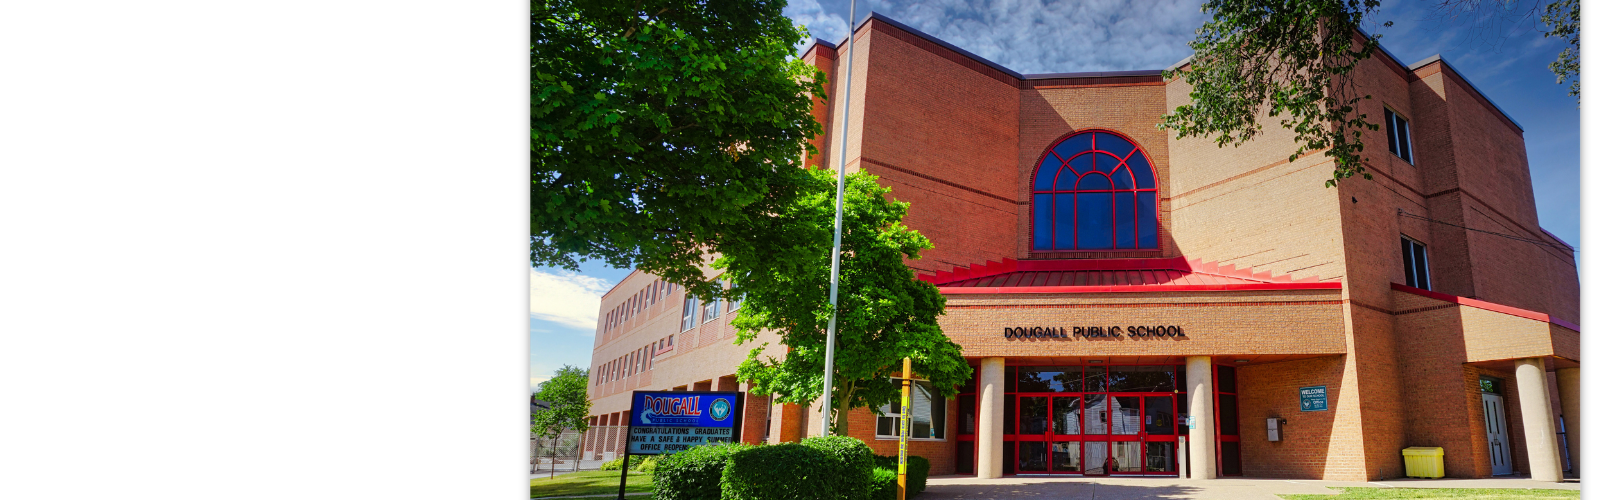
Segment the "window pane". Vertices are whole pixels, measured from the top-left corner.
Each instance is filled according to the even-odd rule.
[[[1020,412],[1018,416],[1018,434],[1029,435],[1040,435],[1045,433],[1049,421],[1048,410],[1048,397],[1019,397]]]
[[[1400,157],[1410,162],[1412,159],[1410,144],[1409,123],[1403,119],[1396,117],[1398,142],[1397,145],[1401,152]]]
[[[1016,397],[1008,395],[1004,399],[1003,426],[1003,434],[1012,435],[1016,433],[1016,422],[1013,416],[1017,415],[1016,410]]]
[[[1114,154],[1119,158],[1125,157],[1135,148],[1132,144],[1118,136],[1113,134],[1101,133],[1096,133],[1096,139],[1095,148],[1099,150],[1106,151]]]
[[[1095,169],[1096,171],[1108,174],[1114,170],[1121,161],[1116,157],[1101,153],[1095,153]]]
[[[941,439],[946,437],[946,421],[945,417],[948,407],[948,402],[930,382],[924,381],[916,381],[913,385],[913,436],[926,438]]]
[[[1388,148],[1391,153],[1397,154],[1399,153],[1397,136],[1396,131],[1395,116],[1392,110],[1384,109],[1386,134],[1388,142]]]
[[[1079,193],[1076,199],[1078,231],[1077,249],[1108,249],[1112,248],[1111,219],[1111,193]],[[1101,177],[1096,175],[1087,177]]]
[[[1113,185],[1116,189],[1134,189],[1134,181],[1131,175],[1129,168],[1124,167],[1113,171],[1111,177]]]
[[[1173,442],[1147,442],[1145,446],[1146,461],[1146,472],[1177,472],[1176,459]]]
[[[1075,206],[1073,194],[1056,194],[1055,198],[1054,213],[1055,222],[1054,235],[1054,249],[1071,249],[1075,248],[1074,236]]]
[[[898,419],[892,416],[877,416],[877,428],[876,433],[880,436],[892,436],[896,435],[896,422]]]
[[[1039,191],[1045,191],[1050,190],[1054,183],[1055,177],[1063,162],[1053,154],[1046,153],[1037,171],[1034,186],[1034,190]]]
[[[1033,441],[1031,442],[1019,442],[1017,446],[1018,458],[1018,470],[1022,472],[1043,472],[1047,471],[1046,464],[1046,443],[1039,441]]]
[[[1218,422],[1219,434],[1224,435],[1238,435],[1239,431],[1237,407],[1237,396],[1232,394],[1220,394],[1218,397]]]
[[[1111,409],[1109,414],[1110,420],[1111,434],[1124,435],[1134,435],[1139,434],[1142,427],[1142,423],[1139,397],[1129,396],[1116,396],[1111,398]]]
[[[1416,267],[1416,287],[1426,289],[1431,289],[1428,270],[1428,265],[1425,246],[1418,244],[1413,244],[1413,260]]]
[[[1016,392],[1015,380],[1017,368],[1014,366],[1006,367],[1005,372],[1004,391],[1007,393],[1011,393]]]
[[[1217,391],[1223,393],[1236,393],[1235,372],[1235,368],[1230,366],[1217,366]]]
[[[1078,442],[1061,442],[1059,443],[1053,443],[1051,447],[1052,458],[1052,470],[1058,472],[1081,472],[1081,450]]]
[[[1409,239],[1401,238],[1402,250],[1403,266],[1405,277],[1405,285],[1413,287],[1417,286],[1415,261],[1414,260],[1412,250],[1412,243]]]
[[[975,395],[962,395],[957,397],[958,405],[958,434],[965,435],[975,434],[976,424],[976,410]]]
[[[963,474],[970,474],[974,472],[975,450],[975,446],[973,441],[958,441],[956,447],[956,472]]]
[[[1083,404],[1084,434],[1102,435],[1107,433],[1107,407],[1106,394],[1085,394]]]
[[[1187,417],[1189,411],[1187,397],[1187,393],[1179,393],[1174,395],[1175,414],[1179,417]],[[1177,426],[1178,434],[1183,435],[1188,435],[1188,426],[1181,424]]]
[[[1153,435],[1172,435],[1174,430],[1173,399],[1167,396],[1144,397],[1145,411],[1145,433]]]
[[[1075,396],[1061,396],[1053,398],[1052,413],[1053,433],[1057,435],[1075,435],[1081,433],[1081,410],[1082,398]]]
[[[1093,154],[1084,154],[1068,160],[1068,165],[1072,171],[1064,171],[1056,180],[1056,190],[1072,190],[1077,181],[1077,177],[1093,170]]]
[[[1102,191],[1111,189],[1111,184],[1109,180],[1105,175],[1096,173],[1087,174],[1079,178],[1076,187],[1078,191],[1093,190],[1100,190]]]
[[[1052,235],[1051,230],[1052,223],[1051,216],[1053,212],[1053,208],[1050,202],[1053,195],[1045,194],[1035,194],[1033,198],[1034,222],[1033,227],[1034,234],[1033,239],[1033,249],[1047,249],[1051,248]]]
[[[1064,159],[1069,159],[1076,153],[1089,150],[1091,146],[1092,134],[1079,134],[1063,141],[1053,150]]]
[[[1139,204],[1138,213],[1138,248],[1154,249],[1159,247],[1158,237],[1159,225],[1157,215],[1157,192],[1141,192],[1137,194]]]
[[[1147,158],[1143,152],[1138,152],[1127,159],[1127,163],[1139,189],[1151,189],[1156,187],[1153,170]]]
[[[1221,452],[1221,458],[1220,471],[1222,475],[1242,475],[1240,444],[1239,442],[1220,442]]]
[[[1083,442],[1084,452],[1083,462],[1086,475],[1105,475],[1107,462],[1107,442]]]
[[[1115,203],[1115,239],[1117,248],[1128,249],[1137,248],[1136,234],[1137,230],[1136,223],[1137,218],[1136,193],[1130,192],[1113,192]]]
[[[1168,365],[1157,365],[1153,366],[1115,366],[1109,368],[1109,392],[1170,392],[1174,390],[1172,366]]]
[[[1016,457],[1015,442],[1008,441],[1003,443],[1003,474],[1013,474],[1015,471],[1015,459]]]
[[[1126,442],[1116,442],[1112,443],[1112,461],[1111,466],[1113,472],[1142,472],[1141,453],[1142,443],[1134,441],[1128,441]]]
[[[1084,392],[1106,392],[1107,388],[1106,381],[1106,368],[1098,366],[1089,366],[1084,369]]]

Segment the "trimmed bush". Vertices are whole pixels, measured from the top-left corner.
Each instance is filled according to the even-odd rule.
[[[873,474],[871,500],[897,500],[897,471],[883,468],[873,468]]]
[[[907,458],[907,498],[911,498],[925,490],[927,478],[931,469],[931,463],[924,457],[912,455]],[[881,496],[885,494],[880,490],[874,489],[874,499],[892,499],[896,497],[898,469],[898,457],[874,456],[875,467],[879,470],[887,470],[891,477],[887,484],[887,497]],[[878,484],[875,480],[874,484],[876,489]]]
[[[830,477],[827,472],[839,470],[843,466],[825,451],[797,443],[758,446],[738,451],[729,457],[721,481],[721,499],[726,500],[832,500],[836,490],[841,488],[836,477]]]
[[[727,443],[698,446],[660,459],[655,467],[654,480],[656,488],[653,498],[664,500],[718,500],[722,494],[722,477],[730,456],[740,451],[753,448],[749,445]]]
[[[873,492],[869,488],[873,481],[874,453],[865,443],[855,438],[844,436],[819,436],[804,439],[800,444],[822,452],[828,456],[830,461],[820,464],[815,472],[827,480],[831,488],[828,497],[844,500],[869,500]]]
[[[629,463],[627,468],[631,471],[644,471],[645,464],[649,464],[651,470],[653,470],[656,459],[654,456],[637,455],[630,455],[628,458]],[[621,470],[623,458],[620,457],[606,462],[601,465],[601,470]]]

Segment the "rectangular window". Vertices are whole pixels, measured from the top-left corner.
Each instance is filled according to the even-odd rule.
[[[686,296],[684,301],[683,312],[683,317],[680,331],[686,331],[694,327],[698,324],[696,321],[696,314],[699,308],[696,297],[691,296]]]
[[[1385,107],[1385,116],[1389,151],[1409,163],[1413,163],[1411,140],[1408,121],[1389,109]]]
[[[1425,245],[1409,238],[1402,236],[1402,248],[1406,285],[1426,290],[1431,290],[1431,281],[1427,254]]]
[[[947,401],[927,380],[913,380],[911,388],[911,439],[944,439],[946,431],[945,417]],[[877,419],[876,434],[879,439],[898,439],[901,411],[898,395],[890,404],[880,407]],[[902,379],[891,378],[898,392]]]
[[[707,303],[705,307],[705,313],[702,322],[708,322],[717,318],[720,316],[719,308],[721,301],[720,299],[713,299]]]
[[[740,306],[741,301],[739,297],[730,294],[728,301],[728,311],[737,311]],[[724,283],[727,289],[732,290],[732,286],[731,281],[725,279]]]

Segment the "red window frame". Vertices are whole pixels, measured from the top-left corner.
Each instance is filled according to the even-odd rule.
[[[1162,244],[1159,188],[1160,179],[1154,163],[1141,144],[1125,134],[1105,129],[1087,129],[1066,134],[1050,144],[1035,162],[1034,173],[1030,180],[1029,249],[1034,252],[1107,252],[1130,251],[1160,251]],[[1058,248],[1054,246],[1058,211],[1052,209],[1049,215],[1050,244],[1042,248],[1035,242],[1038,204],[1034,203],[1035,195],[1077,194],[1078,193],[1112,193],[1112,204],[1108,224],[1112,229],[1112,248],[1096,249],[1081,249],[1077,239],[1079,215],[1075,209],[1073,222],[1074,234],[1072,248]],[[1078,190],[1075,182],[1073,190],[1055,190],[1061,171],[1070,171],[1079,176],[1081,182],[1083,175],[1070,167],[1068,162],[1080,156],[1093,153],[1105,154],[1119,159],[1118,165],[1111,172],[1101,173],[1109,179],[1118,170],[1125,168],[1132,169],[1126,162],[1135,155],[1143,155],[1149,166],[1153,187],[1147,188],[1131,188],[1117,189],[1113,181],[1109,190]],[[1156,198],[1156,246],[1148,248],[1139,246],[1138,229],[1139,220],[1136,214],[1132,229],[1135,233],[1134,248],[1116,248],[1117,233],[1115,193],[1130,193],[1152,192]],[[1092,138],[1090,148],[1064,159],[1053,150],[1062,143],[1079,135],[1099,133],[1117,136],[1134,146],[1133,150],[1121,158],[1111,152],[1098,149],[1097,138]],[[1063,163],[1058,170],[1049,174],[1057,177],[1051,180],[1051,190],[1037,190],[1037,181],[1044,161],[1052,156]],[[1135,202],[1135,211],[1139,207]]]

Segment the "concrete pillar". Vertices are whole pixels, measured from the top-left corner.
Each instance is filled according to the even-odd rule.
[[[1543,358],[1525,358],[1515,360],[1515,376],[1531,476],[1533,480],[1558,482],[1563,479],[1557,436],[1549,399]]]
[[[1579,378],[1579,368],[1556,369],[1558,392],[1561,401],[1562,411],[1566,428],[1566,440],[1572,475],[1580,475],[1580,431]]]
[[[1186,359],[1186,377],[1187,381],[1189,432],[1188,454],[1190,477],[1194,479],[1217,479],[1217,463],[1215,441],[1216,430],[1213,414],[1213,406],[1214,390],[1212,378],[1212,365],[1210,356],[1191,356]]]
[[[980,360],[980,384],[977,447],[977,477],[981,479],[1000,478],[1003,470],[1004,392],[1005,359],[1000,357],[991,357]]]

